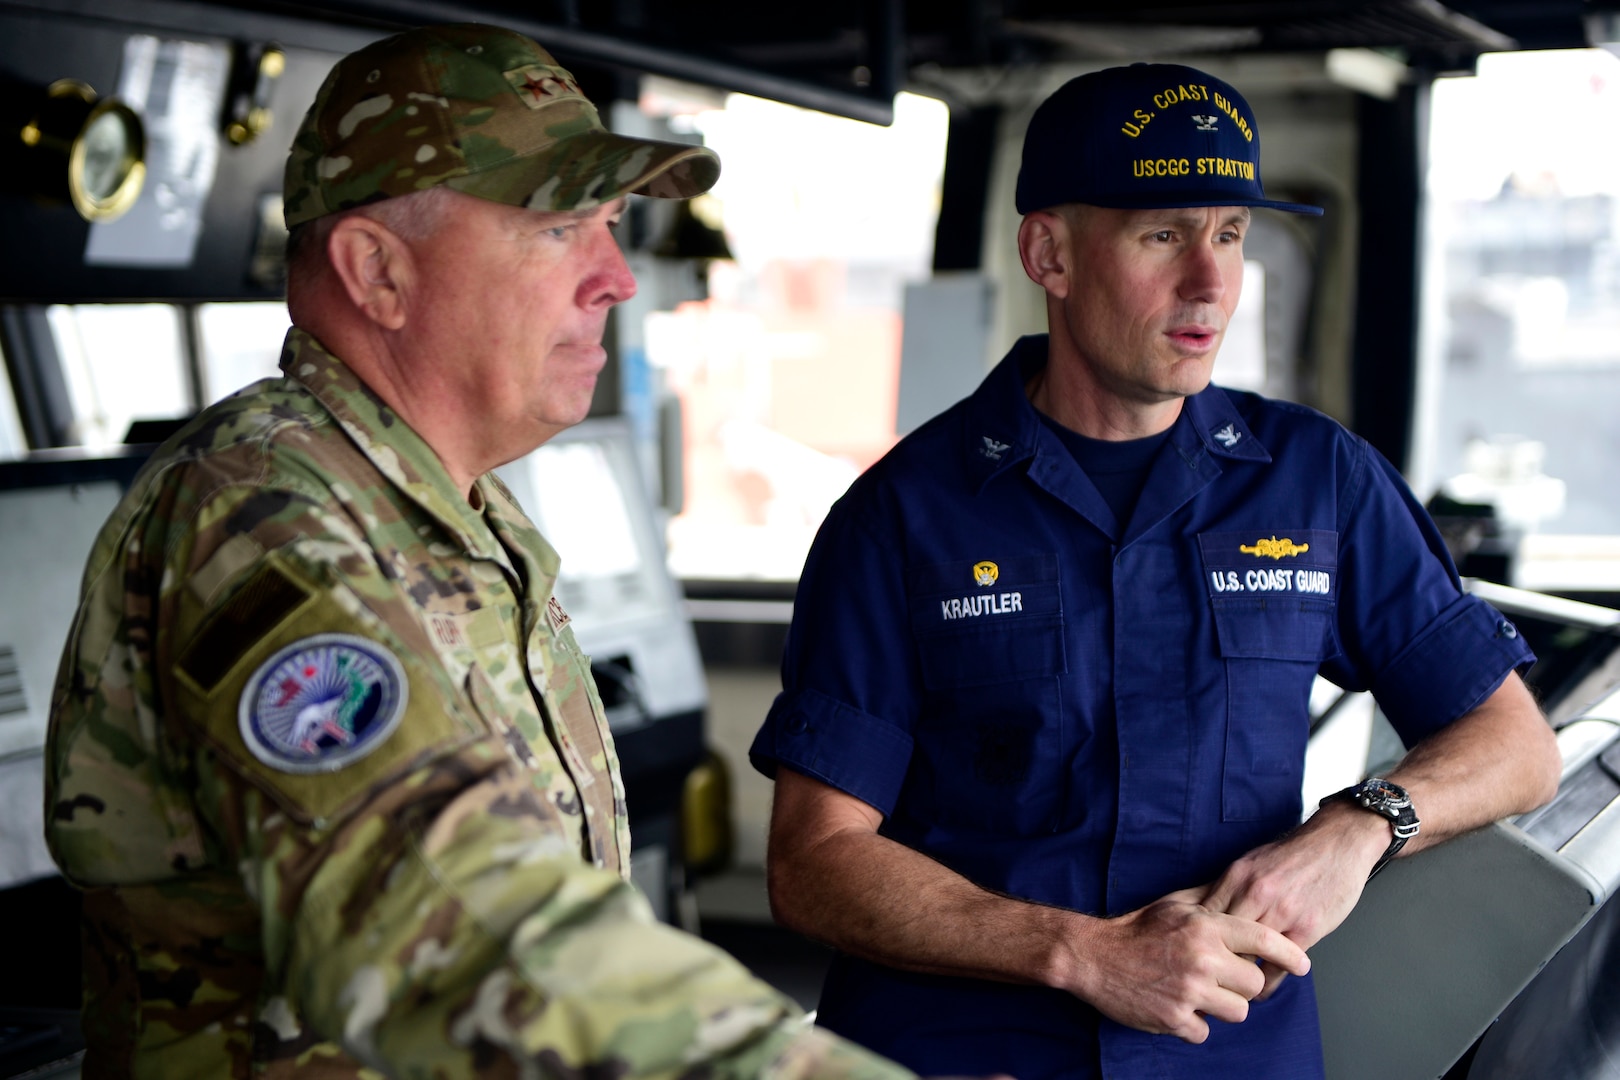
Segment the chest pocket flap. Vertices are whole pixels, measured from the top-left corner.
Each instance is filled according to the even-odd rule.
[[[907,574],[911,626],[916,638],[924,683],[930,691],[1060,674],[1066,671],[1059,567],[1055,555],[1036,554],[1000,560],[964,560],[915,567]]]
[[[1271,530],[1268,536],[1253,532],[1221,532],[1200,534],[1199,540],[1221,656],[1225,657],[1320,662],[1339,652],[1335,622],[1338,590],[1337,534],[1329,530]]]

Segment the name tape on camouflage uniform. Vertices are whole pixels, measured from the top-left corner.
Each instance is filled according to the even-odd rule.
[[[372,752],[394,731],[403,716],[408,698],[408,685],[402,665],[390,650],[374,641],[350,634],[321,634],[298,640],[270,657],[250,677],[239,704],[239,728],[246,747],[261,763],[292,774],[336,771]]]

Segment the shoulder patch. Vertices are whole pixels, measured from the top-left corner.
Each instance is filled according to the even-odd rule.
[[[246,747],[260,762],[280,771],[294,773],[334,772],[376,750],[397,727],[408,702],[408,684],[401,661],[386,647],[370,639],[353,634],[328,633],[303,638],[279,650],[255,670],[244,689],[238,709],[239,728]]]
[[[206,620],[177,659],[177,666],[206,692],[212,692],[260,638],[264,627],[274,627],[310,599],[309,591],[292,581],[272,564],[258,571]],[[202,569],[204,577],[210,573],[211,562]]]

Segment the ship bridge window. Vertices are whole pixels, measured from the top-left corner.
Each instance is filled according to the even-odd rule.
[[[723,226],[730,254],[707,263],[706,297],[680,297],[662,287],[656,268],[637,269],[646,303],[644,365],[630,358],[627,382],[681,402],[684,428],[684,507],[667,526],[671,568],[685,579],[794,581],[827,510],[856,476],[894,445],[900,373],[902,306],[906,285],[929,277],[949,116],[944,102],[907,93],[897,96],[893,126],[881,127],[732,93],[723,100],[671,119],[672,129],[697,131],[726,164],[717,186],[691,212]]]
[[[1494,515],[1486,543],[1496,548],[1508,584],[1547,591],[1620,593],[1620,502],[1614,498],[1614,474],[1620,462],[1620,238],[1620,142],[1593,134],[1620,130],[1620,59],[1606,50],[1494,53],[1480,59],[1475,77],[1442,79],[1433,88],[1419,400],[1412,477],[1417,491],[1438,491],[1453,503]]]
[[[28,452],[28,443],[17,405],[14,390],[10,378],[0,378],[0,460],[18,460]],[[3,336],[0,334],[0,371],[9,372],[12,358],[6,355]]]
[[[195,411],[187,377],[181,309],[165,304],[53,305],[46,310],[74,415],[68,436],[71,443],[95,449],[122,444],[134,420],[176,420]]]
[[[203,401],[211,403],[261,379],[279,377],[278,363],[284,338],[291,325],[285,302],[279,301],[260,302],[212,303],[199,305],[197,309],[198,342]]]

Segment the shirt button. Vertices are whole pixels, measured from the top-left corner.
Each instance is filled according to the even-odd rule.
[[[1503,620],[1498,624],[1497,631],[1497,636],[1502,638],[1513,639],[1519,635],[1516,626],[1507,620]]]
[[[807,722],[803,716],[796,716],[790,718],[786,725],[788,733],[795,735],[802,734],[807,730],[808,726]]]

